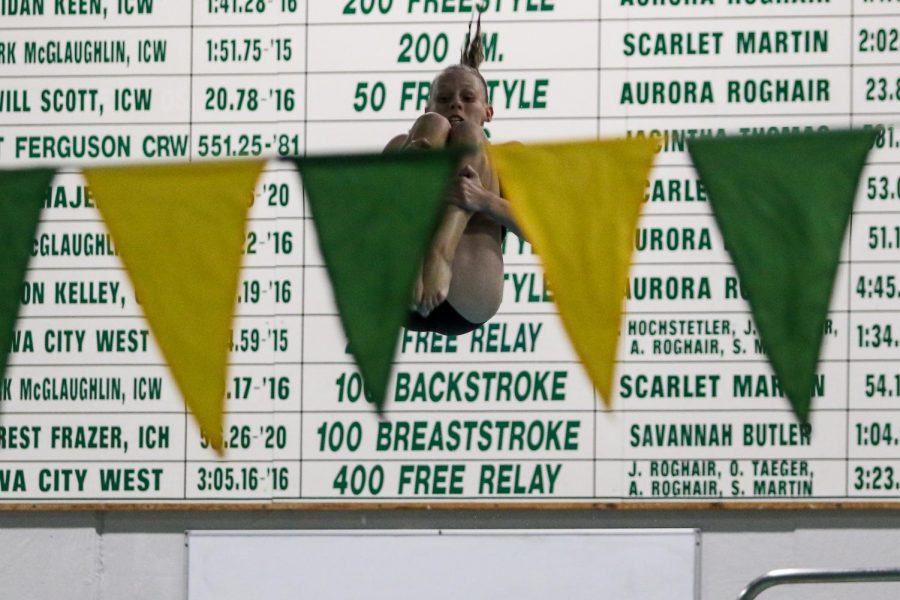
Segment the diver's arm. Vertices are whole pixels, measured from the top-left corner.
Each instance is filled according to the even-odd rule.
[[[468,167],[463,169],[457,177],[448,195],[448,201],[470,213],[481,213],[487,216],[519,237],[524,239],[522,232],[512,213],[508,200],[482,186],[481,182],[474,170]]]

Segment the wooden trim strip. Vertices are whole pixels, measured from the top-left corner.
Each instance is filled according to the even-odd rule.
[[[472,510],[476,511],[495,510],[523,511],[528,510],[558,511],[563,510],[651,511],[688,511],[713,510],[736,511],[787,511],[810,510],[889,511],[900,510],[900,502],[849,501],[829,502],[703,502],[562,502],[556,503],[542,502],[434,502],[370,502],[361,501],[353,503],[327,502],[308,503],[290,502],[205,503],[20,503],[0,504],[0,512],[84,512],[93,511],[116,512],[141,511],[194,512],[271,511],[354,511],[387,510],[428,510],[451,511]]]

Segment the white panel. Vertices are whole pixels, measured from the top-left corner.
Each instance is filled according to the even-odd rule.
[[[463,597],[477,599],[511,597],[532,600],[554,597],[589,600],[600,596],[660,600],[671,598],[696,598],[699,541],[696,533],[689,530],[589,531],[473,531],[309,532],[191,532],[188,536],[188,600],[234,600],[254,596],[275,600],[368,598],[374,596],[411,600],[425,597],[446,600]]]

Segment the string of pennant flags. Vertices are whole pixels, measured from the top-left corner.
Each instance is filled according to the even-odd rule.
[[[841,248],[862,169],[877,134],[873,129],[822,133],[699,139],[689,143],[689,151],[748,299],[761,342],[798,419],[806,422]],[[84,168],[83,174],[141,304],[147,321],[185,402],[211,446],[223,452],[222,430],[230,332],[235,308],[250,196],[265,165],[263,159],[154,166]],[[542,262],[562,323],[581,362],[606,405],[611,405],[620,325],[637,224],[659,140],[617,139],[566,143],[492,145],[487,149],[518,224]],[[430,152],[300,157],[291,159],[301,175],[348,346],[380,412],[383,407],[399,332],[406,320],[410,289],[443,210],[443,195],[465,149],[448,149]],[[55,169],[0,170],[0,234],[6,247],[0,255],[0,378],[5,372],[33,241],[45,197],[55,175]]]

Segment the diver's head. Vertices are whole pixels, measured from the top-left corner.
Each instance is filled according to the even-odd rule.
[[[462,50],[460,63],[446,68],[432,82],[429,99],[426,110],[440,114],[446,118],[453,124],[464,121],[473,122],[480,126],[492,119],[493,109],[489,101],[487,85],[478,68],[484,59],[484,55],[479,14],[475,35],[471,36],[471,26]]]

